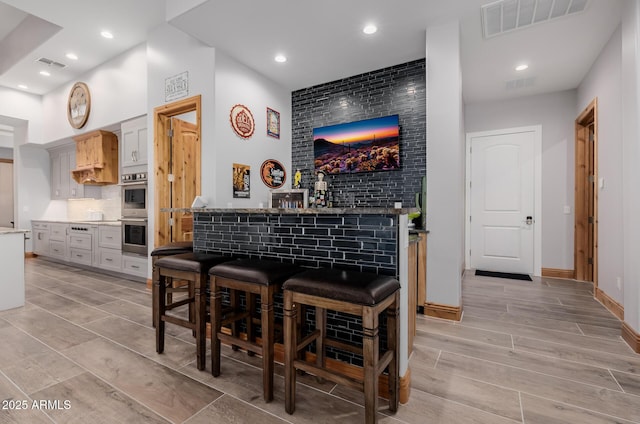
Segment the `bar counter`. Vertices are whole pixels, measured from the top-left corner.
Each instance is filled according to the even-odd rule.
[[[24,306],[25,302],[25,282],[24,259],[25,249],[24,245],[26,235],[31,231],[4,227],[0,227],[0,265],[3,274],[0,280],[0,311],[11,309]]]
[[[261,208],[166,208],[163,212],[193,212],[193,242],[195,251],[219,253],[241,257],[269,259],[295,263],[302,266],[347,269],[370,272],[393,276],[399,280],[401,285],[400,332],[400,376],[407,378],[401,385],[406,385],[408,394],[408,363],[409,356],[408,339],[409,320],[408,309],[408,256],[409,234],[407,214],[417,210],[413,208],[320,208],[292,209]],[[336,314],[328,314],[327,331],[333,337],[347,342],[361,343],[361,336],[358,332],[361,325],[356,319]],[[361,367],[361,358],[347,352],[334,352],[337,358]]]

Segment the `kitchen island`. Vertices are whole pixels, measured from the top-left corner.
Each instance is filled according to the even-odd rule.
[[[25,302],[25,276],[24,257],[25,251],[24,244],[25,236],[30,231],[4,227],[0,227],[0,268],[2,271],[2,278],[0,278],[0,311],[11,309],[24,306]]]
[[[409,380],[409,327],[410,317],[415,316],[415,309],[410,316],[409,299],[408,248],[409,244],[408,216],[415,208],[312,208],[296,209],[262,208],[231,209],[227,208],[161,209],[165,212],[188,212],[194,215],[193,235],[194,251],[217,253],[238,257],[271,259],[314,268],[320,267],[372,272],[392,276],[398,279],[401,285],[400,330],[400,352],[401,400],[407,401]],[[362,324],[354,317],[330,314],[327,320],[327,331],[332,337],[345,342],[359,343],[362,336],[357,333]],[[361,358],[346,352],[335,352],[335,357],[361,367]],[[280,307],[276,298],[276,315]]]

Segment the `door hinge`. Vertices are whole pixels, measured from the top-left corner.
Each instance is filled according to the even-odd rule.
[[[590,142],[594,142],[595,138],[595,137],[594,133],[590,132],[589,135],[589,140]]]
[[[595,176],[593,175],[589,175],[588,177],[588,181],[589,183],[593,183],[595,180]]]
[[[169,182],[174,182],[175,179],[174,174],[167,174],[168,183]]]
[[[593,265],[593,258],[589,258],[588,257],[587,262],[589,265]]]
[[[588,218],[588,222],[589,224],[593,224],[594,222],[594,217],[590,216]]]
[[[169,218],[168,222],[169,224],[169,226],[173,226],[174,224],[174,220],[173,218]]]
[[[167,133],[168,138],[169,137],[173,137],[174,135],[174,131],[173,129],[169,129]]]

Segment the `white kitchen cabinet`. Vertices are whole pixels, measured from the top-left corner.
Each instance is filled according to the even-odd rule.
[[[120,226],[100,225],[98,231],[97,266],[101,268],[116,271],[122,271],[122,261],[121,242],[122,238]]]
[[[33,245],[34,253],[38,255],[48,256],[50,252],[50,232],[49,223],[43,222],[36,222],[32,222]]]
[[[49,254],[54,257],[65,260],[68,254],[67,243],[68,231],[69,225],[65,223],[53,223],[53,222],[49,224],[50,232],[50,245]]]
[[[92,254],[93,256],[92,235],[90,234],[77,234],[71,233],[69,237],[69,261],[76,263],[91,266],[93,261]]]
[[[147,120],[146,115],[126,122],[121,123],[121,146],[120,150],[121,154],[120,163],[123,170],[122,173],[142,172],[146,170],[146,166],[148,161],[147,156]]]
[[[79,185],[72,177],[71,171],[75,169],[76,161],[76,152],[74,144],[70,144],[49,150],[51,161],[51,197],[55,200],[62,200],[76,198],[83,198],[85,194],[83,185]]]
[[[141,256],[127,255],[123,255],[122,260],[123,272],[133,275],[141,277],[147,277],[148,258]]]

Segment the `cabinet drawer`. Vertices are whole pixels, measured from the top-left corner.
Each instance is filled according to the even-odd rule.
[[[54,223],[50,224],[50,240],[62,241],[66,241],[67,232],[68,226],[67,224],[52,224]]]
[[[102,268],[114,270],[119,271],[122,269],[122,255],[120,249],[114,249],[100,248],[98,255],[98,266]]]
[[[88,234],[72,234],[69,238],[69,244],[70,248],[83,249],[91,251],[92,249],[92,235]]]
[[[50,248],[49,253],[50,255],[58,258],[63,259],[66,257],[66,252],[67,250],[65,241],[59,241],[54,240],[50,241]]]
[[[89,267],[92,263],[92,254],[90,250],[71,248],[70,251],[70,256],[69,261],[80,264],[89,265]]]
[[[123,255],[122,258],[122,268],[124,272],[129,274],[143,277],[147,277],[147,269],[148,265],[146,257],[139,257],[135,256]]]
[[[48,230],[50,225],[49,223],[43,222],[32,222],[32,227],[33,229]]]
[[[121,249],[121,239],[122,241],[121,227],[117,226],[99,226],[99,246],[102,247],[114,249]]]

